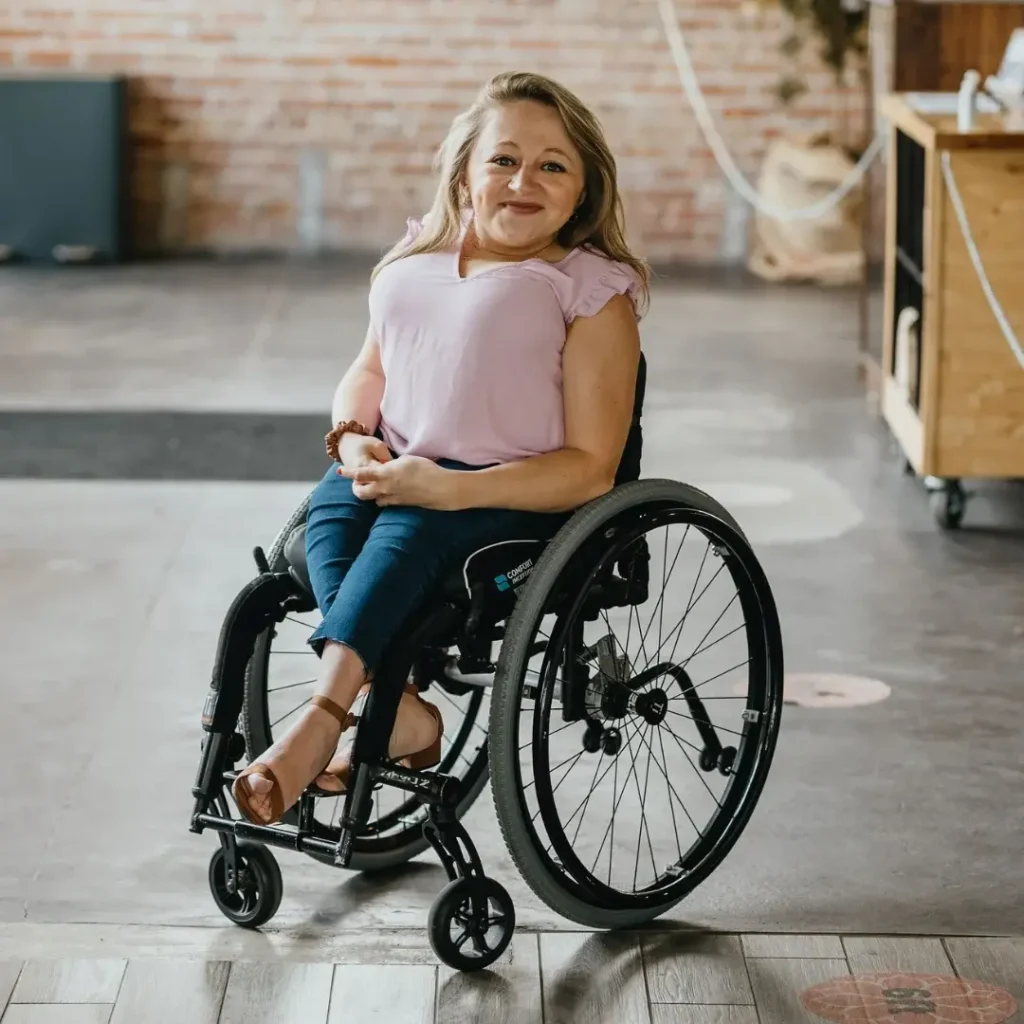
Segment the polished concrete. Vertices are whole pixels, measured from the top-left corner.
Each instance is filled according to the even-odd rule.
[[[188,834],[190,791],[199,753],[199,716],[222,618],[233,594],[252,574],[251,548],[271,538],[311,483],[304,467],[317,467],[331,394],[366,327],[363,279],[342,267],[254,264],[45,272],[5,271],[0,281],[0,596],[0,757],[7,828],[0,850],[0,922],[223,926],[207,890],[206,863],[215,840]],[[651,368],[644,474],[694,482],[718,496],[740,519],[767,571],[782,614],[788,671],[863,675],[891,686],[889,699],[854,709],[787,707],[774,768],[754,819],[723,867],[664,920],[667,925],[732,931],[979,935],[1019,934],[1024,914],[1024,868],[1020,848],[1020,667],[1024,659],[1024,489],[1013,483],[979,484],[961,531],[945,534],[933,523],[921,483],[902,474],[886,431],[872,414],[855,375],[854,297],[808,290],[728,289],[669,279],[658,283],[643,336]],[[430,854],[405,870],[371,878],[333,872],[308,860],[282,853],[286,898],[271,927],[306,937],[387,928],[421,930],[444,875]],[[513,894],[521,929],[555,931],[573,927],[534,898],[504,852],[490,800],[484,797],[467,818],[487,867]],[[307,436],[315,456],[288,449]],[[202,425],[217,427],[216,441],[204,446]]]

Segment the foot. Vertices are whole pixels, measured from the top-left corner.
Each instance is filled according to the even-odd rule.
[[[388,756],[408,767],[407,756],[425,749],[436,739],[438,732],[438,722],[420,699],[407,692],[403,692],[397,712],[395,725],[390,738]],[[353,744],[349,743],[337,753],[328,766],[315,780],[317,786],[326,792],[341,793],[345,791],[345,778],[350,764]]]
[[[339,739],[341,728],[334,716],[320,707],[310,706],[303,711],[302,716],[288,732],[257,759],[273,771],[276,782],[255,771],[245,778],[253,794],[247,802],[253,815],[267,825],[274,822],[272,791],[279,786],[281,791],[279,797],[286,810],[293,805],[336,747]]]

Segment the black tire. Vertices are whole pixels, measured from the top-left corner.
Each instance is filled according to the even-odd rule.
[[[368,822],[367,833],[355,837],[349,868],[354,871],[369,872],[384,870],[407,862],[430,847],[422,831],[422,822],[426,819],[427,807],[414,796],[403,797],[401,802],[384,816],[386,821],[406,822],[398,831],[380,832],[380,820]],[[468,765],[462,756],[473,738],[478,739],[486,728],[484,690],[467,695],[466,711],[442,761],[434,770],[438,772],[460,775],[463,785],[462,797],[455,810],[459,819],[467,812],[484,788],[488,779],[487,739],[468,758]],[[268,630],[258,637],[246,672],[244,701],[240,723],[249,760],[259,756],[274,740],[273,725],[268,708],[269,675],[276,630]],[[429,622],[421,615],[402,637],[402,647],[389,655],[401,671],[415,672],[430,635]],[[294,512],[274,541],[266,556],[273,572],[286,572],[285,545],[293,530],[305,521],[307,502]],[[340,834],[335,821],[341,806],[341,800],[318,799],[315,828],[317,836],[334,842]],[[436,679],[424,695],[429,700],[434,693],[443,710],[444,698],[454,702]],[[282,819],[287,824],[298,825],[297,807],[292,807]],[[333,861],[323,857],[324,862],[333,865]],[[309,650],[311,662],[316,656]],[[388,790],[391,795],[400,791]]]
[[[428,918],[428,936],[434,952],[443,963],[456,970],[468,972],[484,969],[496,961],[506,949],[512,937],[515,925],[514,905],[507,891],[496,881],[487,877],[468,877],[450,881],[440,892],[431,906]],[[473,921],[472,904],[473,896],[486,901],[487,927]],[[459,924],[460,938],[452,939],[452,924]],[[464,951],[468,945],[472,953]]]
[[[947,530],[958,529],[962,524],[966,510],[966,494],[960,484],[956,482],[950,482],[946,487],[931,494],[930,499],[933,515],[938,525]]]
[[[283,880],[277,860],[266,847],[255,843],[240,841],[237,845],[236,862],[239,879],[235,893],[229,892],[227,886],[227,861],[223,846],[218,846],[211,858],[208,870],[208,880],[215,903],[227,918],[241,927],[256,929],[267,923],[278,911],[283,894]]]
[[[777,613],[766,578],[735,520],[710,495],[671,480],[642,480],[623,485],[578,511],[544,551],[508,624],[494,685],[490,723],[492,790],[498,820],[508,849],[522,877],[541,900],[559,914],[588,928],[631,928],[652,920],[673,907],[715,870],[739,838],[761,794],[774,754],[782,706],[782,645]],[[723,824],[710,853],[663,893],[649,891],[615,905],[594,897],[595,890],[567,878],[568,869],[549,858],[528,811],[520,767],[520,717],[528,659],[536,653],[535,634],[556,587],[563,584],[569,565],[578,566],[581,551],[592,549],[594,539],[622,526],[631,516],[639,521],[641,510],[681,510],[700,531],[728,552],[731,576],[740,571],[749,581],[746,600],[758,620],[759,650],[750,654],[760,659],[765,708],[755,720],[756,746],[737,760],[737,770],[750,775],[739,784],[730,821]]]

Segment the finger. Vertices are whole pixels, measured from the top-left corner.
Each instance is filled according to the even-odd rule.
[[[361,484],[355,483],[352,489],[354,496],[364,501],[375,500],[379,497],[378,488],[376,484]]]
[[[359,483],[369,483],[378,480],[378,469],[379,463],[370,462],[365,465],[359,466],[343,466],[338,470],[339,474]]]

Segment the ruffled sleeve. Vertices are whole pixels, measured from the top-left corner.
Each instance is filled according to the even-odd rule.
[[[640,315],[638,303],[641,290],[641,282],[635,271],[629,266],[589,251],[582,251],[566,266],[573,283],[566,312],[566,324],[571,323],[577,316],[589,317],[599,312],[614,295],[623,294],[629,296],[638,319]]]
[[[406,230],[404,235],[398,244],[404,246],[410,243],[416,239],[423,229],[425,218],[408,217],[406,221]]]

